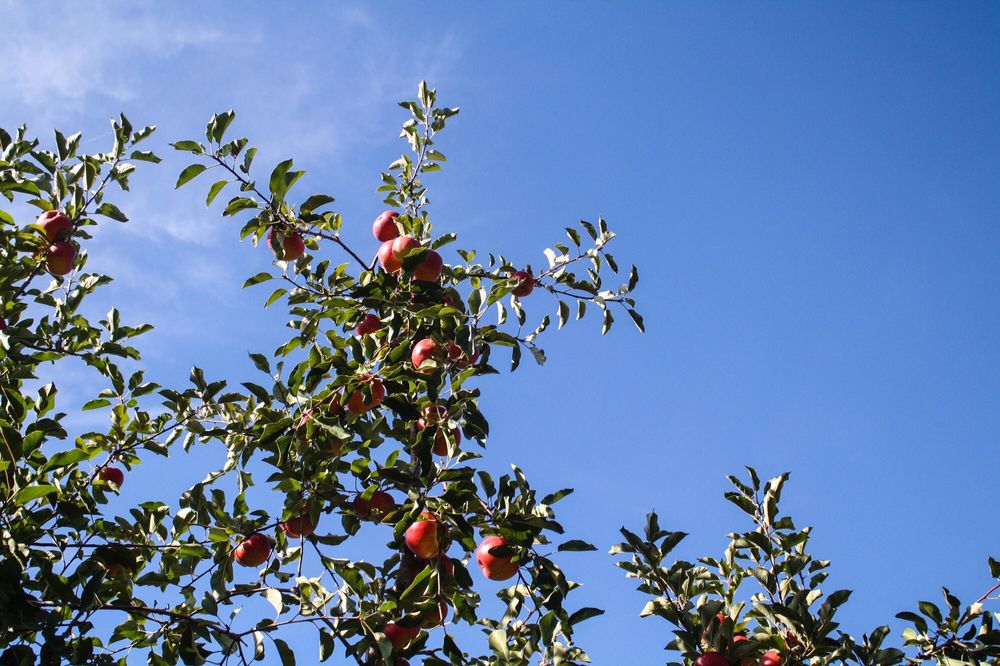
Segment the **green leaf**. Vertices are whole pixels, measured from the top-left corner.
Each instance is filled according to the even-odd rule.
[[[645,332],[644,323],[642,316],[634,310],[629,308],[627,312],[634,323],[640,332]]]
[[[577,552],[586,551],[596,551],[597,549],[595,546],[585,541],[574,539],[559,545],[558,551],[562,552],[567,551]]]
[[[218,195],[230,181],[224,179],[219,181],[218,181],[211,186],[206,199],[206,206],[210,206]]]
[[[263,595],[267,601],[274,609],[276,613],[276,617],[280,615],[283,607],[282,596],[280,591],[274,588],[268,588],[263,591]]]
[[[575,625],[588,619],[599,616],[604,614],[604,610],[592,607],[585,607],[578,610],[571,615],[569,619],[569,625]]]
[[[570,315],[570,309],[568,304],[560,299],[558,307],[558,329],[562,328],[568,320]]]
[[[120,222],[128,222],[128,218],[113,204],[105,202],[103,203],[96,209],[96,213],[110,218]]]
[[[295,657],[293,652],[285,641],[281,639],[275,638],[273,640],[281,660],[282,666],[295,666]]]
[[[200,163],[196,163],[188,166],[181,172],[176,183],[175,188],[176,189],[187,183],[206,170],[206,166]]]
[[[14,497],[15,503],[22,506],[34,500],[57,492],[57,487],[50,485],[35,485],[20,490]]]
[[[217,143],[221,143],[224,134],[235,117],[235,112],[231,109],[223,113],[214,115],[210,121],[206,130],[206,134],[209,140],[213,140]]]
[[[197,154],[202,154],[205,152],[205,148],[200,143],[193,141],[181,141],[169,144],[178,151],[191,152]]]
[[[287,290],[283,288],[278,288],[272,293],[265,303],[264,307],[266,308],[275,302],[280,298],[287,293]]]
[[[300,206],[300,213],[305,214],[310,213],[323,206],[335,201],[334,197],[322,194],[315,194],[306,199]]]
[[[129,159],[139,161],[158,163],[162,161],[161,159],[151,151],[133,151],[130,155]]]
[[[269,182],[269,187],[273,196],[278,199],[283,199],[287,191],[288,187],[285,180],[285,177],[294,162],[290,159],[278,163],[271,174]]]
[[[504,630],[498,628],[490,633],[488,640],[490,646],[498,657],[507,661],[510,657],[509,650],[507,644],[507,636]]]
[[[82,406],[82,411],[87,411],[101,408],[109,406],[112,404],[111,401],[103,398],[97,398],[89,401]]]
[[[320,630],[319,653],[319,661],[323,662],[333,655],[335,647],[334,639],[330,633],[326,631]]]
[[[243,210],[257,207],[258,203],[255,199],[247,197],[235,197],[230,200],[223,212],[223,216],[231,216]]]
[[[248,279],[244,282],[243,287],[244,288],[265,282],[270,280],[274,278],[270,273],[266,272],[260,272]]]

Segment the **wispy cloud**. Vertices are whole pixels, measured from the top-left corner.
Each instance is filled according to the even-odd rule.
[[[66,105],[77,111],[88,96],[103,95],[120,102],[135,98],[143,82],[134,67],[138,59],[169,59],[186,48],[214,43],[223,39],[222,32],[143,13],[151,6],[145,3],[124,3],[102,2],[79,4],[46,1],[26,3],[13,0],[0,0],[0,5],[4,18],[4,36],[0,43],[0,58],[5,64],[0,70],[0,86],[7,95],[29,107]]]

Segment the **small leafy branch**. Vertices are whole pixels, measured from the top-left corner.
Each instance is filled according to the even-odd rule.
[[[913,624],[902,633],[906,650],[884,646],[891,629],[883,624],[859,639],[840,631],[835,615],[851,594],[848,589],[826,593],[821,587],[828,575],[829,561],[815,559],[806,551],[812,528],[797,528],[791,517],[779,515],[779,503],[787,473],[762,484],[755,470],[748,467],[749,483],[728,477],[734,488],[724,496],[752,520],[753,530],[729,534],[730,541],[721,558],[701,557],[694,563],[679,559],[667,564],[667,558],[687,534],[661,529],[656,513],[650,513],[642,536],[623,528],[625,542],[614,547],[610,553],[630,557],[615,564],[639,582],[638,590],[653,597],[640,614],[660,616],[673,626],[674,639],[665,647],[680,658],[668,663],[702,666],[808,664],[856,663],[862,666],[892,666],[933,661],[951,666],[996,664],[1000,651],[1000,614],[987,612],[985,604],[1000,600],[994,595],[1000,587],[997,583],[972,604],[965,606],[945,588],[946,614],[930,601],[919,602],[919,612],[900,612],[896,617]],[[989,558],[991,576],[1000,579],[1000,564]]]

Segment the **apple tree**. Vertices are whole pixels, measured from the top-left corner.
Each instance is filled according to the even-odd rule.
[[[543,364],[540,336],[595,311],[607,333],[619,311],[643,329],[631,294],[638,280],[634,266],[622,277],[608,246],[614,237],[604,221],[578,223],[533,266],[496,253],[457,248],[456,235],[434,229],[425,179],[447,163],[437,139],[459,109],[437,105],[435,92],[421,83],[417,99],[400,104],[408,115],[401,134],[409,147],[376,181],[388,210],[375,220],[370,247],[350,247],[339,232],[343,226],[366,223],[341,218],[329,193],[300,194],[302,172],[289,158],[258,176],[255,146],[230,134],[233,111],[213,115],[202,138],[170,144],[193,158],[176,179],[185,192],[201,184],[205,202],[236,222],[232,235],[261,246],[261,264],[243,286],[261,290],[265,306],[288,308],[288,339],[275,349],[250,353],[257,376],[214,379],[195,367],[186,386],[164,387],[146,374],[134,338],[152,327],[128,321],[114,309],[95,322],[83,306],[88,296],[112,280],[86,257],[92,225],[128,219],[109,196],[124,189],[138,162],[159,162],[155,153],[135,148],[154,128],[135,130],[123,116],[115,122],[113,147],[93,156],[80,152],[80,136],[55,133],[55,149],[45,149],[23,129],[0,133],[0,191],[13,206],[0,214],[0,607],[0,663],[123,663],[140,657],[150,664],[248,663],[273,658],[284,664],[330,658],[362,665],[571,664],[589,661],[573,640],[574,627],[602,611],[575,607],[569,597],[575,586],[558,565],[564,551],[594,550],[591,544],[565,537],[552,507],[572,491],[534,488],[519,468],[495,479],[482,468],[490,426],[479,400],[493,373],[517,369],[524,353]],[[224,446],[226,462],[175,498],[151,498],[129,483],[128,471],[157,455],[179,465],[192,446]],[[73,400],[107,416],[107,429],[84,431],[62,410],[50,369],[55,363],[86,367],[103,386],[93,397]],[[387,542],[362,559],[345,554],[361,532],[384,535]],[[285,635],[293,625],[315,629],[314,646],[294,650]],[[499,616],[484,612],[482,594],[499,597]],[[260,598],[268,612],[237,612]]]
[[[667,645],[672,665],[717,666],[760,666],[850,664],[861,666],[895,666],[928,662],[954,666],[1000,664],[1000,615],[996,607],[1000,585],[1000,562],[989,557],[989,573],[996,581],[974,603],[964,604],[944,587],[942,605],[920,600],[915,611],[900,612],[896,617],[909,625],[902,632],[902,644],[896,647],[885,642],[891,631],[888,625],[879,626],[858,638],[840,630],[836,613],[850,599],[850,590],[824,591],[831,562],[813,557],[807,550],[812,527],[798,527],[791,517],[778,512],[782,489],[789,475],[785,473],[762,484],[757,472],[748,466],[748,480],[728,477],[734,489],[724,494],[749,520],[748,530],[730,534],[728,544],[720,557],[700,557],[694,562],[668,559],[687,534],[661,528],[657,514],[650,513],[641,534],[622,528],[625,541],[611,549],[613,555],[628,556],[615,564],[640,583],[638,589],[652,597],[640,615],[660,617],[673,627],[673,638]]]

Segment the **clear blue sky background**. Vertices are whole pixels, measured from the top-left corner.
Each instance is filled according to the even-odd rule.
[[[635,617],[644,602],[604,554],[622,524],[637,525],[656,507],[667,526],[693,533],[682,553],[689,557],[722,549],[725,533],[744,525],[723,498],[725,476],[750,463],[768,475],[791,471],[784,507],[814,531],[814,552],[834,562],[831,586],[857,589],[844,615],[845,630],[860,634],[947,585],[967,599],[988,586],[987,554],[999,555],[996,499],[1000,400],[1000,5],[994,3],[505,3],[503,8],[449,4],[213,4],[106,3],[83,6],[0,1],[6,25],[0,51],[0,124],[106,133],[106,119],[122,109],[138,124],[159,124],[157,143],[198,136],[211,112],[236,107],[236,129],[263,146],[261,163],[292,156],[311,172],[304,190],[329,190],[337,197],[349,240],[373,251],[368,223],[382,207],[375,193],[378,170],[399,155],[397,99],[409,98],[422,77],[463,112],[441,139],[449,167],[430,181],[435,226],[459,233],[465,247],[495,248],[522,262],[542,263],[541,249],[560,239],[562,226],[603,214],[618,233],[616,256],[641,267],[639,298],[649,332],[642,337],[625,321],[603,340],[594,320],[547,339],[548,365],[483,381],[494,436],[484,464],[497,471],[516,460],[543,489],[578,488],[560,508],[569,532],[598,544],[602,552],[565,559],[570,576],[587,584],[578,601],[607,608],[607,615],[583,625],[578,636],[598,664],[663,663],[667,625]],[[238,289],[243,278],[267,267],[267,252],[236,242],[236,229],[203,208],[203,189],[171,191],[181,161],[171,155],[166,165],[140,173],[122,204],[134,224],[106,227],[90,248],[96,267],[120,277],[106,295],[131,321],[150,320],[159,328],[143,342],[151,374],[179,383],[193,363],[237,380],[251,376],[246,352],[271,349],[282,333],[280,313],[261,311],[262,293]],[[134,470],[125,488],[129,502],[171,493],[204,472],[175,460]],[[58,376],[70,403],[92,388],[83,373]],[[535,312],[555,308],[539,296]]]

